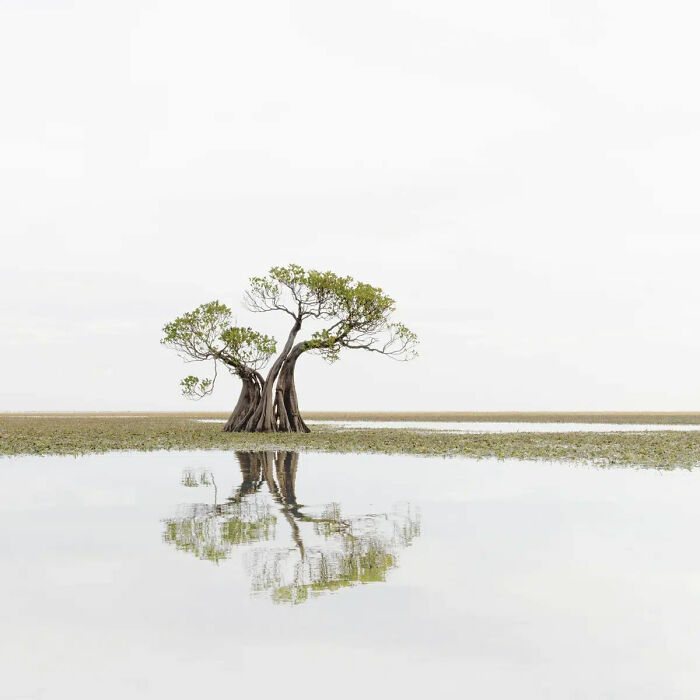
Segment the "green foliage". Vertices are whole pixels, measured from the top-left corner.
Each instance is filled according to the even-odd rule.
[[[219,340],[222,332],[231,325],[231,309],[217,300],[201,305],[194,310],[186,313],[164,326],[162,344],[176,349],[195,359],[207,359],[212,353],[212,348]]]
[[[340,356],[341,345],[338,341],[338,334],[330,331],[327,328],[313,333],[310,340],[305,343],[306,349],[320,355],[330,364],[338,360]]]
[[[305,350],[316,352],[329,362],[337,361],[343,348],[368,350],[403,360],[411,359],[416,356],[417,336],[403,324],[391,321],[391,317],[396,308],[395,301],[380,288],[355,280],[349,276],[340,276],[330,271],[306,270],[296,264],[283,267],[272,267],[266,277],[255,277],[250,280],[250,287],[246,294],[249,309],[256,312],[283,311],[301,322],[309,316],[329,322],[325,328],[315,331],[305,345]]]
[[[276,342],[273,338],[255,331],[249,327],[232,326],[232,316],[230,308],[216,300],[202,305],[194,310],[186,313],[164,326],[161,343],[177,351],[186,359],[200,361],[212,359],[221,361],[237,369],[246,367],[255,369],[263,365],[276,350]]]
[[[198,377],[190,375],[182,379],[180,383],[183,395],[189,398],[202,398],[210,394],[213,390],[215,380],[207,378],[200,380]]]
[[[256,363],[256,358],[259,354],[268,358],[276,352],[276,342],[274,338],[259,333],[248,327],[229,326],[220,335],[220,339],[225,345],[223,352],[232,354],[244,364],[250,366]]]
[[[177,351],[187,361],[214,361],[215,376],[211,379],[201,379],[191,375],[184,378],[180,383],[184,395],[189,398],[201,398],[210,394],[214,388],[216,377],[216,363],[222,363],[230,371],[241,376],[251,373],[263,367],[276,350],[276,342],[272,337],[256,332],[251,328],[232,325],[232,316],[230,308],[217,301],[212,301],[182,315],[164,326],[162,344]]]
[[[266,277],[252,277],[249,281],[249,288],[246,292],[246,300],[249,309],[255,312],[284,311],[300,321],[308,317],[329,318],[333,311],[334,293],[351,280],[351,278],[343,278],[329,271],[306,270],[294,263],[284,267],[271,267]]]

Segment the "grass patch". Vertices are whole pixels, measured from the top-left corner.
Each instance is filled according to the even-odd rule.
[[[669,431],[626,433],[543,433],[453,434],[428,430],[334,428],[330,426],[315,426],[310,434],[224,434],[219,424],[197,422],[182,414],[135,414],[131,416],[98,414],[10,415],[0,415],[0,455],[36,454],[79,454],[117,450],[252,449],[280,449],[352,452],[402,453],[423,455],[562,460],[610,465],[635,465],[658,468],[693,467],[700,466],[700,433],[688,431]]]

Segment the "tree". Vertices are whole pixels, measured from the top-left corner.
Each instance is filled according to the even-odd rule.
[[[294,375],[297,361],[306,351],[318,354],[331,363],[336,361],[343,350],[360,349],[381,354],[399,360],[408,360],[415,356],[417,337],[404,325],[390,320],[396,303],[379,288],[328,271],[306,270],[295,264],[284,267],[273,267],[265,277],[252,277],[243,299],[247,310],[256,313],[275,312],[289,316],[292,322],[286,341],[264,379],[259,372],[274,353],[274,340],[247,328],[230,327],[231,310],[217,302],[206,304],[166,325],[163,343],[175,349],[188,361],[214,360],[215,378],[200,380],[192,375],[181,382],[185,395],[195,399],[212,392],[216,376],[216,362],[222,362],[244,381],[238,403],[223,430],[232,431],[267,432],[310,432],[300,413]],[[322,325],[301,342],[295,342],[304,324],[310,321]]]

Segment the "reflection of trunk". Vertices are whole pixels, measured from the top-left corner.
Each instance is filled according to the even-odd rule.
[[[276,466],[277,483],[279,484],[280,493],[286,504],[296,509],[297,505],[295,490],[295,484],[299,454],[295,452],[280,451],[277,455]]]
[[[245,424],[245,432],[276,432],[278,428],[275,413],[275,406],[273,394],[273,387],[282,367],[290,352],[295,338],[301,327],[301,322],[297,321],[292,328],[282,351],[271,368],[264,382],[259,403],[255,410]],[[285,428],[281,429],[286,432]]]
[[[241,469],[242,481],[235,496],[232,500],[238,502],[244,497],[255,493],[260,487],[262,483],[262,464],[258,453],[239,451],[236,455]]]
[[[297,359],[306,349],[305,343],[299,343],[291,350],[282,367],[277,384],[275,395],[275,412],[278,423],[278,431],[283,432],[296,432],[307,433],[311,431],[306,425],[301,416],[299,410],[294,378],[294,372]]]
[[[280,452],[276,454],[272,452],[259,452],[262,465],[262,475],[266,482],[271,495],[281,507],[282,512],[290,526],[292,535],[303,559],[305,555],[304,547],[299,526],[294,517],[296,502],[294,491],[294,478],[278,484],[275,480],[275,470],[279,481],[282,464],[286,461],[285,456],[292,453]],[[296,464],[295,462],[294,477],[296,473]],[[287,497],[291,497],[291,501]]]
[[[245,428],[246,424],[257,408],[260,402],[263,385],[263,380],[259,373],[255,372],[248,375],[241,376],[242,386],[238,401],[231,415],[224,426],[223,432],[237,432],[241,431]]]
[[[302,559],[306,558],[299,522],[322,523],[332,523],[338,531],[347,529],[349,523],[330,517],[313,518],[304,514],[296,498],[295,487],[299,454],[291,451],[263,451],[259,452],[235,451],[241,469],[242,481],[235,495],[229,499],[229,503],[241,502],[244,497],[256,493],[264,482],[267,486],[269,491],[275,502],[279,504],[282,513],[290,526],[292,537],[300,552]]]

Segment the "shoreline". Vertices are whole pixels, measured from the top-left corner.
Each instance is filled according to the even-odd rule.
[[[186,416],[167,414],[144,416],[73,415],[35,416],[1,414],[0,419],[0,455],[75,455],[127,450],[137,451],[207,449],[254,450],[287,449],[305,451],[400,454],[409,454],[440,457],[505,458],[581,462],[601,465],[649,467],[663,469],[700,467],[700,433],[696,431],[596,432],[552,432],[458,433],[400,428],[342,428],[314,425],[311,433],[223,433],[219,424],[198,422]]]
[[[405,411],[401,412],[357,411],[304,411],[304,418],[310,420],[356,421],[429,422],[509,422],[518,423],[647,424],[700,425],[700,412],[664,411],[515,411],[463,412],[449,411],[437,412]],[[205,418],[226,420],[230,414],[225,412],[207,411],[184,411],[180,412],[164,411],[33,411],[29,412],[0,412],[0,418],[29,417],[68,417],[72,418],[89,417],[158,418]]]

